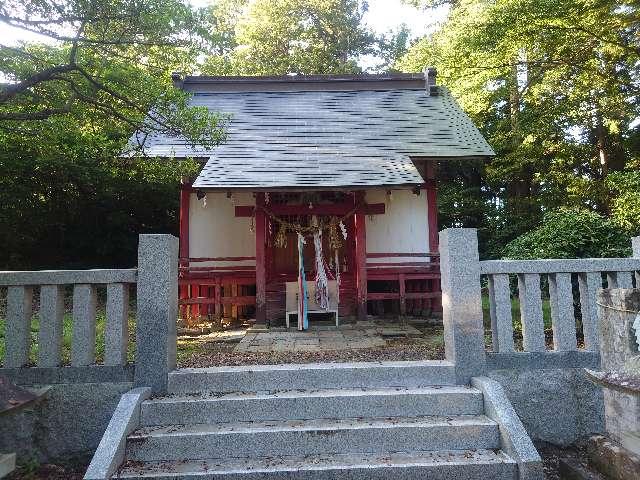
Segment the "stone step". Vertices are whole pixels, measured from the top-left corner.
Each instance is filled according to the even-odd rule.
[[[129,436],[127,444],[127,460],[139,461],[194,459],[196,460],[221,457],[261,457],[287,455],[310,455],[356,453],[375,453],[405,451],[453,450],[479,448],[486,449],[500,449],[499,429],[496,423],[484,416],[461,415],[457,416],[432,416],[405,418],[363,418],[252,422],[241,422],[221,424],[199,424],[143,427]]]
[[[389,417],[408,417],[434,415],[478,415],[484,412],[482,392],[465,386],[430,386],[432,387],[358,389],[287,390],[274,392],[239,392],[224,394],[207,394],[170,396],[146,401],[141,406],[141,426],[205,423],[220,423],[271,420],[355,418],[364,414],[370,418]]]
[[[253,478],[263,480],[383,480],[450,480],[454,479],[477,480],[516,480],[517,468],[513,460],[501,452],[481,449],[477,450],[465,450],[380,454],[370,454],[294,456],[240,459],[210,459],[185,461],[129,462],[124,466],[117,478],[124,479],[169,480],[213,480],[217,479],[232,480],[248,480]]]
[[[371,388],[382,387],[418,387],[434,385],[455,385],[456,381],[453,363],[445,361],[408,361],[404,362],[317,363],[313,364],[230,366],[206,368],[191,368],[175,370],[169,374],[168,385],[169,394],[209,392],[229,393],[241,391],[251,392],[272,391],[274,387],[285,390],[308,389]]]

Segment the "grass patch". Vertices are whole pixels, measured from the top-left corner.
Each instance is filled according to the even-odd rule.
[[[71,313],[65,313],[63,320],[62,361],[62,365],[69,365],[71,360],[72,343],[73,335],[73,319]],[[100,364],[104,362],[106,313],[103,309],[96,311],[96,363]],[[37,314],[32,317],[31,324],[31,341],[29,355],[29,364],[34,366],[37,362],[38,348],[39,317]],[[129,318],[129,338],[127,356],[128,361],[133,361],[135,353],[135,316],[131,315]],[[5,319],[0,317],[0,365],[3,364],[6,349],[5,328]]]
[[[517,298],[511,298],[511,308],[514,333],[522,333],[520,304]],[[489,300],[489,295],[482,295],[483,321],[486,330],[491,330],[491,324]],[[542,299],[542,310],[545,330],[552,327],[550,300],[548,299]]]

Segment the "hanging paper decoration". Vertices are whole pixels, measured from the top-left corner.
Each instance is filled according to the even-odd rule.
[[[249,229],[250,233],[254,233],[255,231],[255,218],[253,215],[250,219],[250,224]]]
[[[346,227],[343,222],[342,219],[339,223],[340,228],[344,239],[345,241],[347,238],[347,232]]]
[[[322,233],[320,229],[313,234],[315,254],[315,267],[316,271],[315,286],[316,286],[315,293],[315,298],[316,302],[322,309],[327,310],[329,309],[329,297],[327,272],[325,267],[325,263],[322,251]]]
[[[270,194],[269,192],[265,192],[265,203],[267,206],[270,202]]]
[[[336,221],[332,220],[329,225],[329,248],[336,250],[342,247],[342,242],[338,233],[338,227]]]
[[[274,240],[274,245],[278,248],[285,248],[287,244],[287,237],[286,235],[287,231],[287,227],[282,223],[280,223],[278,227],[278,231]]]
[[[306,279],[304,268],[304,261],[303,254],[304,246],[306,243],[303,237],[299,232],[297,236],[299,266],[298,271],[298,330],[304,330],[308,329],[308,313]]]

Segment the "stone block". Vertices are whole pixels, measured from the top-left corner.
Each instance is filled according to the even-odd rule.
[[[135,461],[141,461],[221,458],[264,457],[278,455],[326,455],[350,453],[382,453],[398,451],[418,451],[480,449],[497,449],[500,443],[498,426],[493,421],[481,416],[458,416],[451,415],[444,417],[382,418],[322,419],[294,421],[243,422],[219,424],[198,424],[143,428],[131,435],[127,447],[127,459]]]
[[[140,417],[140,404],[151,395],[151,388],[138,388],[125,393],[120,400],[107,427],[84,477],[84,480],[109,480],[124,461],[127,437],[139,425]]]
[[[137,273],[137,269],[95,269],[91,270],[62,270],[40,271],[20,271],[4,272],[0,278],[0,286],[33,285],[57,285],[90,284],[125,283],[136,283]]]
[[[635,480],[640,478],[640,456],[629,451],[619,444],[605,436],[597,435],[590,438],[587,443],[587,447],[590,463],[596,467],[598,471],[602,472],[607,478],[619,480]]]
[[[640,457],[640,396],[608,389],[604,389],[605,421],[607,433],[617,442],[626,449]]]
[[[535,441],[543,441],[562,446],[570,445],[587,434],[604,431],[603,405],[601,388],[595,385],[587,379],[581,369],[557,368],[555,369],[542,369],[520,370],[508,369],[492,371],[486,375],[501,385],[530,437]]]
[[[19,463],[35,460],[42,463],[54,461],[63,457],[77,456],[87,452],[93,452],[98,445],[115,408],[123,393],[131,389],[132,383],[75,383],[51,385],[43,399],[9,415],[0,415],[0,452],[16,452]],[[77,370],[90,370],[95,367],[82,367]]]
[[[105,365],[123,365],[127,363],[127,353],[129,333],[128,316],[129,318],[129,292],[130,288],[129,284],[114,283],[107,286],[106,322],[105,329]]]
[[[178,239],[170,235],[139,235],[138,262],[137,307],[136,334],[136,357],[135,384],[139,387],[151,387],[154,393],[163,393],[167,387],[167,373],[176,367],[178,300]]]
[[[544,480],[544,474],[542,461],[530,438],[501,385],[497,382],[486,377],[474,377],[471,382],[473,386],[483,392],[485,414],[499,425],[501,440],[501,448],[518,463],[519,480]]]
[[[33,288],[25,286],[11,286],[7,288],[7,305],[5,331],[5,357],[3,363],[6,368],[16,368],[21,367],[27,364],[29,360],[29,353],[31,341],[31,326],[32,310]]]
[[[355,418],[365,415],[373,418],[426,416],[431,415],[481,415],[484,411],[482,396],[479,390],[458,386],[440,386],[434,387],[403,388],[399,387],[364,389],[279,390],[273,393],[231,393],[222,395],[172,396],[150,400],[142,403],[141,424],[146,426],[179,424],[206,423],[210,424],[249,421]]]
[[[60,285],[42,285],[40,292],[39,328],[38,339],[38,367],[54,367],[61,364],[64,306],[64,288]]]
[[[280,456],[267,458],[220,459],[197,461],[151,462],[140,465],[128,465],[120,474],[119,479],[139,480],[141,474],[152,476],[152,478],[164,478],[168,475],[183,480],[190,478],[204,479],[223,478],[230,480],[278,480],[295,478],[301,480],[415,480],[419,479],[440,480],[513,480],[518,477],[515,463],[505,455],[491,451],[474,449],[462,451],[397,453],[371,454],[344,454],[334,455],[328,458],[324,455],[308,456]]]
[[[455,383],[454,366],[448,361],[431,361],[331,363],[290,364],[276,365],[258,365],[235,367],[214,367],[202,369],[179,369],[169,374],[169,393],[173,394],[212,391],[216,392],[257,391],[272,390],[275,384],[278,389],[306,389],[339,388],[381,387],[402,385],[408,387],[435,385],[450,385]]]
[[[600,272],[591,272],[589,273],[579,273],[578,278],[580,297],[581,314],[585,347],[588,351],[599,351],[599,327],[597,305],[597,291],[602,288],[602,280]]]
[[[513,326],[509,280],[509,276],[505,274],[497,274],[488,276],[492,338],[493,352],[514,352]]]
[[[625,271],[629,272],[640,268],[640,258],[582,258],[580,259],[558,259],[548,260],[540,259],[533,262],[529,260],[490,260],[481,262],[481,274],[547,274],[551,272],[576,273],[595,272],[610,272]]]
[[[0,478],[3,478],[11,473],[15,470],[16,462],[16,456],[14,453],[10,454],[0,454]]]
[[[636,317],[632,312],[640,311],[640,289],[631,290],[611,289],[598,291],[599,316],[600,320],[600,353],[602,365],[602,370],[609,371],[622,370],[632,355],[637,355],[637,348],[633,347],[635,340],[632,330],[632,325]]]
[[[523,342],[523,349],[528,352],[542,352],[546,351],[544,328],[540,282],[540,276],[537,274],[518,274],[518,285],[520,305]]]
[[[84,366],[95,363],[96,333],[96,308],[97,298],[95,286],[88,284],[75,284],[73,292],[73,328],[72,345],[71,364],[74,366]]]
[[[445,346],[445,354],[447,359],[455,364],[457,378],[459,383],[468,383],[472,376],[481,375],[485,369],[485,355],[482,304],[480,286],[480,265],[478,253],[477,234],[475,229],[446,229],[439,234],[442,299]]]
[[[548,275],[550,296],[554,349],[557,351],[577,350],[576,325],[574,313],[571,274],[567,273],[556,273]]]

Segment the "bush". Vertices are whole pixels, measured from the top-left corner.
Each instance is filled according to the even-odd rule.
[[[607,179],[607,186],[612,190],[611,195],[611,216],[613,221],[630,232],[634,235],[640,235],[640,160],[636,160],[624,171],[611,173]]]
[[[513,259],[562,258],[617,257],[626,257],[631,255],[630,240],[630,233],[626,230],[612,221],[594,212],[583,209],[561,209],[545,214],[542,224],[536,228],[524,234],[507,244],[503,252],[503,257]]]

